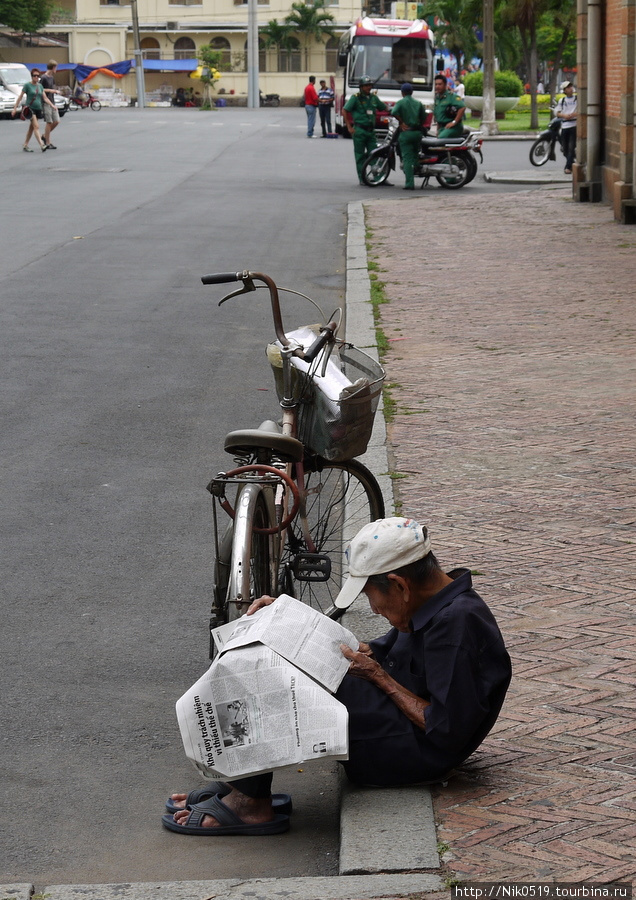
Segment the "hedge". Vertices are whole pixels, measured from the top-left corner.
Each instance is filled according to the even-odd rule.
[[[497,71],[495,74],[495,97],[520,97],[524,92],[523,84],[515,72],[508,71]],[[483,72],[468,73],[463,79],[466,96],[483,96]]]

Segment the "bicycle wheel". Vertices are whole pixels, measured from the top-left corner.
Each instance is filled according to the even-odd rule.
[[[551,151],[551,143],[548,139],[540,138],[532,144],[529,156],[531,164],[538,167],[544,165],[549,160]]]
[[[93,100],[90,104],[92,110],[97,111],[101,110],[101,102],[97,100]]]
[[[305,475],[305,519],[315,550],[311,549],[303,530],[303,509],[301,503],[301,510],[288,530],[286,545],[282,554],[278,585],[279,592],[289,593],[311,606],[335,618],[343,613],[334,609],[333,603],[341,587],[345,565],[344,551],[347,544],[362,526],[384,516],[384,503],[381,491],[375,478],[367,468],[356,460],[340,463],[329,463],[319,459]]]
[[[252,601],[265,594],[271,595],[275,587],[273,572],[272,536],[265,534],[257,533],[256,528],[270,528],[274,523],[273,512],[264,489],[256,484],[249,484],[242,488],[238,495],[232,533],[230,561],[225,599],[225,620],[230,621],[242,616]],[[217,560],[217,573],[220,568]]]

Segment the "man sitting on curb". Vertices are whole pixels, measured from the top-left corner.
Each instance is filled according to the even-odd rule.
[[[482,598],[473,590],[469,569],[457,569],[445,574],[433,554],[426,528],[408,518],[386,518],[364,526],[347,548],[349,575],[335,602],[338,607],[346,608],[364,591],[373,612],[386,618],[392,626],[388,633],[355,651],[343,645],[342,652],[350,661],[350,668],[335,696],[349,711],[349,759],[341,764],[353,783],[380,786],[406,785],[442,779],[447,772],[464,761],[482,742],[498,718],[511,677],[511,663],[496,621]],[[167,805],[172,813],[161,820],[167,828],[181,833],[210,835],[279,833],[288,829],[291,801],[288,795],[271,795],[272,772],[233,781],[230,785],[214,785],[186,794],[173,794]],[[249,606],[248,615],[275,601],[272,597],[261,597]]]

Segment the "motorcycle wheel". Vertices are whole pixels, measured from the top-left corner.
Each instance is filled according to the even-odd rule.
[[[529,158],[532,165],[539,167],[545,164],[549,160],[551,153],[551,141],[545,138],[541,137],[534,142],[530,150]]]
[[[78,110],[80,108],[79,107],[75,100],[70,100],[68,106],[69,110],[74,111]]]
[[[280,99],[275,98],[271,100],[271,106],[274,107],[279,107],[280,105]]]
[[[101,110],[101,105],[100,101],[96,100],[92,100],[90,105],[92,110],[97,111]]]
[[[469,170],[469,175],[465,183],[465,184],[469,184],[476,177],[478,170],[478,164],[474,156],[470,153],[466,153],[466,160],[468,164]]]
[[[384,183],[388,178],[390,170],[390,160],[388,155],[382,154],[383,155],[371,153],[363,165],[362,176],[363,180],[366,185],[371,187],[378,186]]]
[[[469,182],[470,178],[470,168],[464,156],[459,156],[451,155],[450,159],[450,163],[458,168],[459,172],[457,175],[436,175],[436,178],[441,187],[448,189],[459,189]]]

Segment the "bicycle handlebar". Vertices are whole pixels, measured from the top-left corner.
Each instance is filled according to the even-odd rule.
[[[246,292],[256,290],[254,279],[263,282],[269,290],[275,331],[277,337],[283,348],[288,348],[290,344],[283,327],[278,289],[273,279],[264,274],[246,271],[235,273],[220,273],[205,275],[201,278],[202,283],[207,285],[243,281],[243,289],[228,295],[225,299]],[[332,321],[321,328],[321,334],[307,351],[295,350],[293,355],[299,356],[309,362],[313,361],[320,351],[328,341],[332,340],[338,323]]]
[[[201,279],[202,283],[206,285],[211,284],[229,283],[242,280],[243,273],[222,273],[218,274],[203,275]]]

